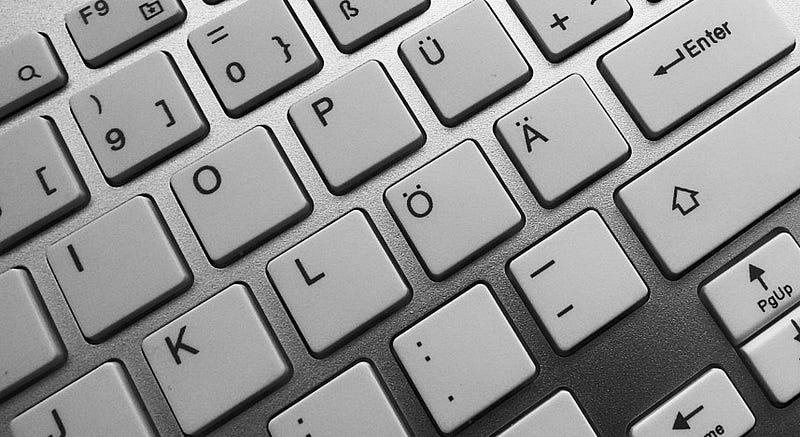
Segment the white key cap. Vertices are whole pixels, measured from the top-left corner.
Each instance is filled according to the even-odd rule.
[[[563,437],[593,437],[597,436],[582,410],[570,392],[561,389],[533,410],[522,417],[496,437],[556,436]]]
[[[648,139],[656,140],[717,100],[744,81],[791,51],[795,45],[795,38],[766,0],[695,0],[602,57],[598,65],[603,74]]]
[[[475,142],[467,140],[424,166],[386,190],[385,199],[392,213],[403,229],[429,275],[435,280],[442,280],[498,242],[519,229],[523,223],[523,216]]]
[[[344,194],[355,186],[402,156],[421,147],[425,141],[425,135],[379,62],[370,61],[294,105],[289,109],[289,116],[330,190],[335,194]]]
[[[512,280],[520,290],[545,330],[557,352],[565,355],[573,352],[584,343],[646,300],[648,295],[647,287],[598,213],[591,209],[576,218],[510,262],[509,271]]]
[[[283,382],[290,374],[290,366],[246,286],[235,283],[179,318],[145,338],[142,349],[181,428],[186,434],[195,435],[202,433],[234,410]]]
[[[633,424],[629,431],[630,437],[677,437],[689,435],[706,436],[711,435],[737,437],[741,437],[754,427],[756,419],[724,371],[718,368],[712,368],[662,403],[655,409]]]
[[[393,348],[405,370],[441,432],[450,435],[535,376],[537,368],[488,289],[485,285],[479,284],[465,292],[397,337],[393,342]]]
[[[205,137],[209,130],[208,124],[185,84],[170,56],[164,52],[155,52],[71,97],[70,104],[73,114],[102,171],[111,184],[117,186],[122,185],[137,174],[171,154]]]
[[[43,97],[63,87],[67,82],[67,75],[48,37],[42,33],[30,33],[0,47],[0,76],[0,81],[3,85],[0,89],[0,119],[5,117]]]
[[[2,354],[0,361],[0,400],[29,382],[60,365],[66,358],[66,352],[49,316],[44,309],[35,286],[29,274],[21,269],[12,269],[0,274],[0,350]]]
[[[321,59],[283,0],[249,0],[190,33],[189,45],[227,113],[233,117],[238,117],[286,89],[317,73],[323,67]]]
[[[293,437],[325,435],[336,436],[370,436],[401,437],[410,435],[371,365],[365,362],[360,362],[285,410],[269,422],[269,434],[273,437]]]
[[[84,336],[92,342],[99,342],[147,310],[175,294],[187,289],[193,281],[193,276],[167,229],[153,201],[143,196],[137,196],[49,247],[47,251],[47,259]]]
[[[352,53],[371,42],[395,27],[428,9],[430,5],[430,0],[394,0],[390,1],[380,0],[313,0],[312,3],[322,19],[338,48],[345,53]]]
[[[368,327],[410,299],[411,292],[366,215],[361,210],[354,210],[270,262],[267,267],[268,273],[310,349],[315,355],[326,355],[358,332]]]
[[[546,58],[552,62],[560,62],[592,41],[628,20],[632,15],[632,9],[627,0],[591,0],[575,1],[553,0],[510,0],[509,2],[534,39]]]
[[[630,154],[630,147],[581,76],[573,75],[501,118],[496,124],[495,132],[540,203],[549,208],[555,207],[564,200],[612,168],[625,161]]]
[[[701,284],[699,293],[702,300],[715,317],[733,344],[740,344],[754,333],[792,307],[800,298],[800,247],[789,233],[783,232],[773,237],[742,258],[735,263]]]
[[[759,380],[764,390],[775,404],[782,406],[788,403],[800,394],[800,381],[797,377],[798,360],[800,360],[800,308],[797,308],[783,317],[743,346],[740,351],[743,357]]]
[[[666,276],[676,278],[800,189],[800,183],[794,175],[800,173],[800,148],[797,141],[800,136],[800,74],[795,74],[717,126],[620,189],[617,194],[618,204],[631,222]]]
[[[26,121],[0,136],[0,174],[2,178],[0,185],[0,253],[4,252],[24,238],[48,224],[85,205],[89,200],[89,193],[67,150],[62,137],[54,123],[49,119],[37,117]]]
[[[482,0],[475,0],[400,44],[400,55],[422,89],[440,120],[446,126],[453,127],[531,78],[532,71],[488,5]]]
[[[311,201],[283,154],[277,141],[265,127],[255,127],[174,175],[171,180],[172,187],[212,263],[219,267],[226,266],[260,243],[310,214],[312,207]]]
[[[58,437],[73,436],[106,436],[153,437],[157,435],[123,366],[117,362],[107,362],[10,421],[10,429],[13,437],[40,437],[49,435]]]
[[[187,16],[179,0],[142,0],[138,1],[120,0],[91,0],[66,14],[65,18],[67,29],[86,64],[92,68],[99,68],[113,59],[153,38],[157,35],[183,22]]]

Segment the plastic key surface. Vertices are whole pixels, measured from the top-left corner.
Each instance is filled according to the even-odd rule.
[[[577,402],[570,392],[562,389],[551,396],[544,402],[517,420],[508,428],[495,437],[504,437],[552,436],[567,437],[597,437],[597,435]]]
[[[0,119],[5,117],[43,97],[48,95],[63,87],[67,82],[67,75],[48,37],[41,33],[30,33],[0,47],[0,83],[4,84],[0,88]]]

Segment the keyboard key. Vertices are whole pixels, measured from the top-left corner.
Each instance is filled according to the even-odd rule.
[[[85,63],[92,68],[99,68],[113,59],[155,37],[157,35],[183,22],[187,15],[179,0],[142,0],[138,1],[118,0],[92,0],[65,15],[66,26]]]
[[[604,76],[648,139],[656,140],[717,100],[743,82],[790,52],[795,47],[795,38],[767,1],[737,0],[695,0],[682,7],[601,58],[598,65]]]
[[[547,59],[552,62],[559,62],[581,49],[597,38],[624,23],[632,16],[633,11],[627,0],[588,0],[580,2],[566,2],[562,0],[508,0],[526,27]]]
[[[448,127],[454,127],[470,116],[529,80],[533,76],[530,68],[488,5],[482,0],[475,0],[403,42],[400,46],[400,55],[422,89],[441,122]]]
[[[70,98],[70,106],[74,116],[102,171],[111,184],[115,186],[122,185],[144,170],[177,151],[205,137],[209,130],[208,124],[185,84],[170,55],[164,52],[155,52]]]
[[[755,426],[755,418],[724,371],[718,368],[712,368],[663,402],[655,409],[633,424],[629,431],[630,437],[658,437],[694,435],[711,435],[739,437],[744,435]]]
[[[170,235],[156,206],[148,197],[137,196],[49,247],[47,251],[47,259],[84,336],[91,342],[99,342],[160,302],[188,288],[193,280],[192,274]]]
[[[283,154],[277,141],[268,129],[260,126],[252,129],[174,175],[171,181],[172,187],[212,263],[219,267],[226,266],[260,243],[309,215],[312,208],[311,201]]]
[[[394,0],[389,2],[380,0],[313,0],[313,4],[327,28],[338,48],[344,53],[352,53],[395,27],[428,9],[430,5],[430,0]]]
[[[572,353],[584,343],[645,301],[648,295],[647,287],[598,213],[591,210],[582,214],[510,262],[508,269],[512,280],[523,295],[557,352],[564,355]]]
[[[570,392],[562,389],[551,396],[544,402],[533,410],[513,423],[510,427],[496,437],[524,437],[540,435],[545,436],[576,437],[598,437],[578,404]]]
[[[315,435],[346,436],[410,436],[372,366],[366,362],[360,362],[293,405],[274,418],[269,423],[269,434],[274,437],[287,437]]]
[[[0,185],[0,253],[5,251],[32,233],[85,205],[89,200],[89,193],[68,152],[58,129],[50,119],[37,117],[26,121],[7,131],[0,138],[0,173],[3,181]]]
[[[182,316],[145,338],[142,349],[182,430],[189,435],[200,435],[234,410],[283,382],[290,376],[290,367],[246,285],[236,284],[227,288]]]
[[[630,147],[581,76],[572,75],[500,119],[495,126],[495,132],[538,200],[546,207],[552,208],[608,171],[625,161],[630,154]]]
[[[445,434],[453,433],[522,385],[533,379],[538,369],[523,346],[487,287],[480,284],[471,288],[397,337],[393,342],[393,349],[440,431]]]
[[[316,355],[327,355],[358,332],[368,327],[410,299],[411,291],[401,275],[365,213],[356,209],[324,228],[270,262],[267,267],[267,271],[311,351]]]
[[[158,435],[154,429],[134,388],[122,364],[117,362],[107,362],[36,405],[11,421],[10,428],[13,437],[70,436],[107,436],[154,437]]]
[[[3,352],[0,362],[0,400],[27,383],[60,365],[66,358],[66,352],[49,316],[44,309],[35,286],[29,274],[21,269],[12,269],[0,274],[0,348]]]
[[[420,148],[425,143],[425,135],[379,62],[370,61],[292,106],[289,112],[290,118],[328,186],[334,194],[344,194],[355,186],[402,156]]]
[[[48,37],[41,33],[30,33],[0,47],[0,57],[3,61],[0,65],[0,83],[4,83],[0,90],[0,119],[5,117],[43,97],[48,95],[63,87],[68,81],[67,75]]]
[[[800,73],[792,76],[709,131],[630,182],[617,192],[617,202],[666,276],[676,278],[800,189],[800,183],[793,175],[800,173],[800,150],[797,146],[800,135],[800,108],[796,103],[800,98]]]
[[[700,285],[700,297],[733,343],[740,344],[754,333],[792,307],[800,298],[800,247],[789,233],[784,232],[774,236],[720,272]]]
[[[189,45],[226,112],[233,117],[240,117],[253,108],[321,70],[323,62],[310,41],[283,0],[249,0],[190,33]]]
[[[523,224],[522,214],[474,141],[468,140],[455,147],[387,189],[385,193],[385,199],[392,213],[402,228],[429,275],[435,280],[442,280],[506,237],[520,229]]]

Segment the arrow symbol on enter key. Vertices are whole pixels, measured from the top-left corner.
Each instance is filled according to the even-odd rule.
[[[674,67],[685,59],[685,56],[682,50],[680,48],[675,50],[677,51],[679,58],[674,61],[666,65],[662,65],[658,68],[654,74],[654,76],[659,76],[666,75],[670,69]]]
[[[762,269],[750,263],[749,268],[749,278],[750,282],[758,281],[761,285],[764,290],[768,291],[769,289],[763,278],[765,271]]]

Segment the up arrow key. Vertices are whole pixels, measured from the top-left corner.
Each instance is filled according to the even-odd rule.
[[[678,210],[684,217],[696,209],[700,205],[696,197],[700,192],[693,190],[676,186],[675,185],[673,196],[672,210]]]
[[[749,278],[750,282],[758,281],[761,285],[766,292],[769,289],[765,282],[763,278],[765,271],[762,269],[750,263],[749,268]]]

